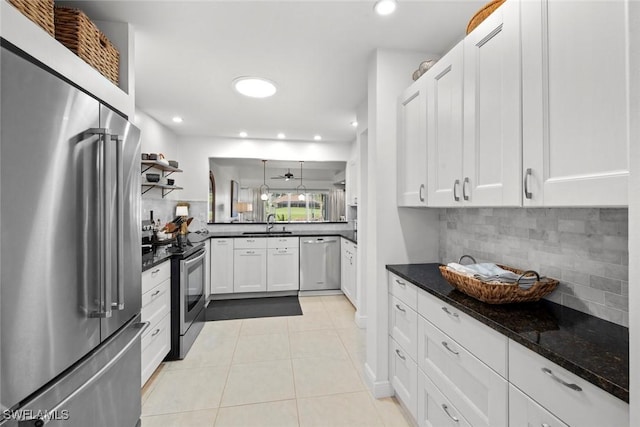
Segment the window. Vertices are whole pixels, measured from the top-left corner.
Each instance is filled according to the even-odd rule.
[[[306,193],[305,200],[299,200],[297,193],[287,192],[271,192],[268,199],[265,203],[265,219],[271,213],[275,214],[276,221],[283,222],[295,222],[324,221],[326,217],[326,202],[328,193],[324,192],[310,192]]]

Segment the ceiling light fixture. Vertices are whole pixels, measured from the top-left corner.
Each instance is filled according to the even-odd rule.
[[[178,116],[176,116],[172,118],[172,121],[175,123],[181,123],[183,122],[183,118]]]
[[[242,130],[239,134],[240,137],[242,138],[246,138],[248,136],[247,132],[243,131]]]
[[[354,128],[358,126],[358,122],[354,120],[355,121],[353,121],[350,123],[353,128],[354,126]]]
[[[264,184],[259,187],[259,191],[261,194],[260,198],[264,201],[268,200],[269,196],[269,192],[270,190],[268,186],[267,184],[266,186],[266,164],[267,160],[262,160],[263,164],[263,183]]]
[[[277,136],[278,139],[283,139],[287,136],[283,133],[278,133]]]
[[[300,185],[296,187],[296,191],[298,194],[298,200],[300,201],[304,201],[305,199],[305,195],[307,191],[306,187],[301,183],[303,182],[302,167],[304,162],[300,160]],[[305,191],[301,192],[301,190],[302,189]]]
[[[276,93],[276,84],[264,78],[256,77],[244,77],[239,77],[233,80],[233,86],[237,92],[243,95],[254,98],[264,98],[272,96]]]
[[[391,15],[396,9],[397,5],[397,0],[377,0],[374,6],[374,9],[377,14],[381,16]]]
[[[319,141],[323,139],[322,138],[320,135],[315,135],[314,138],[315,141]]]

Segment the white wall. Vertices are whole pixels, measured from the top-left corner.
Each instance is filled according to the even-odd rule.
[[[630,1],[629,6],[629,14],[630,18],[629,27],[630,38],[629,49],[630,60],[628,77],[630,78],[630,117],[634,118],[630,121],[630,155],[629,216],[629,260],[636,260],[640,257],[640,119],[640,81],[637,77],[640,73],[640,2]],[[640,265],[632,261],[629,265],[629,352],[630,369],[629,373],[630,383],[630,426],[640,426],[640,291]]]
[[[348,143],[308,142],[294,142],[274,140],[246,140],[231,138],[199,137],[181,137],[178,143],[180,162],[180,167],[184,170],[183,177],[184,189],[182,193],[182,198],[194,201],[206,201],[208,196],[209,157],[233,158],[260,158],[299,161],[348,161],[350,147]]]
[[[375,397],[389,395],[392,391],[388,380],[388,344],[387,339],[388,316],[387,273],[384,265],[420,262],[436,262],[438,258],[438,210],[414,209],[398,209],[396,205],[397,178],[396,151],[396,105],[398,94],[412,83],[411,77],[413,69],[428,56],[422,53],[402,51],[377,50],[372,57],[369,70],[368,89],[368,168],[367,178],[369,190],[367,195],[366,208],[368,217],[366,229],[361,231],[366,233],[366,256],[364,268],[368,308],[367,327],[367,355],[365,368],[369,385]]]

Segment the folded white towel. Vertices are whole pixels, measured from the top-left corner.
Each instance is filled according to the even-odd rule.
[[[518,283],[521,288],[526,289],[530,288],[538,279],[534,276],[524,277],[518,282],[520,275],[511,271],[503,269],[492,263],[483,263],[464,265],[464,266],[457,263],[450,263],[446,266],[456,272],[470,276],[471,276],[483,282],[510,284]]]

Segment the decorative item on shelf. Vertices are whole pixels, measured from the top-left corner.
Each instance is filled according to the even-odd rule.
[[[300,160],[300,183],[301,184],[296,187],[296,191],[298,194],[298,200],[300,201],[304,201],[306,197],[307,190],[305,186],[303,184],[303,180],[302,167],[304,162]]]
[[[141,153],[141,160],[149,160],[149,154],[147,153]]]
[[[269,187],[266,183],[266,164],[267,160],[262,160],[263,164],[263,184],[259,187],[259,191],[261,195],[260,197],[262,201],[264,201],[268,200],[269,196],[269,191],[270,191]]]
[[[469,296],[489,304],[504,304],[537,301],[552,292],[558,285],[558,280],[544,277],[542,279],[537,272],[531,270],[525,271],[502,265],[497,266],[503,269],[510,271],[519,275],[517,283],[506,283],[484,282],[472,276],[463,274],[453,270],[446,266],[439,266],[441,274],[453,287]],[[525,278],[532,282],[528,288],[520,287],[519,282]],[[470,255],[463,255],[458,262],[467,257],[475,261]],[[535,275],[536,281],[531,280]]]
[[[431,60],[426,60],[420,63],[420,64],[417,70],[415,70],[412,76],[413,80],[415,81],[417,80],[432,67],[438,61],[433,59]]]
[[[173,179],[168,178],[167,181],[167,185],[172,186],[175,184],[175,180]]]
[[[54,0],[8,0],[13,6],[30,20],[38,25],[53,37],[55,35],[54,18]]]
[[[61,6],[55,6],[54,16],[55,32],[55,38],[117,86],[119,82],[119,66],[120,58],[119,51],[88,17],[85,13],[78,9]]]
[[[470,33],[494,11],[507,0],[492,0],[480,8],[474,15],[470,20],[467,26],[466,30],[466,34]]]
[[[155,153],[149,153],[148,155],[148,159],[151,160],[156,160],[158,159],[158,155]]]
[[[160,174],[154,173],[148,173],[145,175],[146,177],[147,182],[151,182],[156,183],[160,181]]]
[[[176,168],[178,168],[179,164],[177,161],[173,160],[168,160],[169,167],[170,166]]]
[[[157,160],[158,162],[163,164],[167,166],[169,166],[169,162],[165,157],[163,153],[158,153],[158,157]]]

